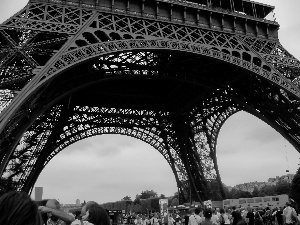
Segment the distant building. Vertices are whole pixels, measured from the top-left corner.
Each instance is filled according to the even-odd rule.
[[[289,174],[281,176],[277,176],[274,178],[269,178],[267,182],[251,182],[237,185],[232,188],[233,187],[227,187],[230,192],[233,188],[238,190],[245,191],[252,193],[254,190],[254,188],[257,188],[259,190],[263,187],[267,185],[275,185],[280,181],[284,180],[288,182],[289,183],[291,183],[293,179],[294,175],[295,174]]]
[[[79,206],[80,206],[80,200],[78,198],[76,201],[76,205]]]
[[[35,187],[35,201],[41,201],[42,200],[43,192],[43,187]]]

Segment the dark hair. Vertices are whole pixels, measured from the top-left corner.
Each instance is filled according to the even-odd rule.
[[[222,208],[220,208],[220,212],[221,214],[225,213],[225,210]]]
[[[90,201],[86,203],[86,210],[87,212],[90,208],[99,206],[99,204],[93,201]]]
[[[95,225],[110,225],[110,219],[108,214],[106,210],[100,206],[98,205],[94,205],[90,207],[88,211],[89,211],[88,222],[93,223]]]
[[[204,210],[204,217],[209,219],[210,218],[212,217],[212,210],[209,208],[208,208]]]
[[[260,218],[260,216],[258,212],[255,213],[255,218]]]
[[[201,211],[200,208],[196,208],[195,210],[195,214],[197,214],[197,216],[200,212]]]
[[[26,193],[22,192],[11,191],[4,194],[0,197],[0,224],[18,225],[42,225],[40,215],[38,210],[38,206],[31,199]]]

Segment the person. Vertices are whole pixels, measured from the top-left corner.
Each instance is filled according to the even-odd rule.
[[[168,225],[175,225],[175,220],[172,215],[169,214],[168,219]]]
[[[228,209],[226,209],[226,212],[222,207],[220,210],[220,215],[219,219],[220,225],[226,225],[224,224],[229,225],[230,223],[228,212]]]
[[[98,206],[94,206],[88,209],[87,213],[85,214],[89,214],[88,215],[86,219],[86,220],[94,225],[110,225],[110,219],[108,214],[106,210],[99,205]]]
[[[283,220],[282,216],[283,212],[281,207],[279,208],[277,208],[275,212],[275,217],[278,225],[283,225]]]
[[[240,225],[247,225],[240,212],[238,210],[236,214],[236,219],[237,223],[235,224]]]
[[[286,204],[286,207],[283,211],[283,220],[284,224],[288,225],[292,225],[294,223],[293,219],[293,215],[295,217],[297,217],[297,215],[295,209],[291,207],[291,205],[288,201]]]
[[[211,220],[212,214],[212,210],[210,208],[206,208],[208,209],[205,209],[203,215],[204,215],[204,219],[201,224],[202,225],[211,225],[213,224]]]
[[[189,218],[189,220],[188,225],[200,225],[202,221],[201,217],[199,215],[201,211],[200,208],[196,208],[192,214]]]
[[[149,225],[150,223],[150,219],[149,221],[148,216],[144,215],[142,216],[143,224],[144,225]]]
[[[31,199],[26,193],[22,192],[11,191],[3,194],[0,198],[0,224],[7,225],[42,225],[42,221],[39,214],[38,207],[35,202],[31,200]]]
[[[267,207],[265,214],[266,224],[268,225],[272,225],[272,213],[270,209],[268,208]]]
[[[182,222],[182,220],[179,214],[177,214],[175,218],[175,225],[180,225]]]
[[[158,216],[157,212],[156,214],[155,212],[150,220],[151,225],[159,225]]]
[[[253,212],[253,210],[250,206],[247,211],[248,211],[246,215],[246,221],[248,225],[254,225],[254,220],[255,216]]]
[[[138,214],[136,217],[135,221],[134,219],[134,224],[137,225],[142,225],[143,224],[142,217]]]
[[[185,215],[184,218],[184,225],[188,225],[189,223],[189,218],[191,215],[190,209]],[[175,224],[177,225],[177,223]]]
[[[41,213],[46,213],[48,217],[47,223],[45,224],[50,225],[68,225],[72,223],[75,219],[75,217],[70,214],[61,211],[60,207],[60,203],[55,199],[49,199],[46,204],[45,206],[39,206],[38,208]]]
[[[232,209],[231,218],[232,216],[232,225],[237,225],[237,219],[238,211],[237,211],[235,206],[233,206]]]
[[[260,212],[256,212],[255,214],[254,223],[256,225],[263,225],[263,221],[259,213]]]
[[[110,219],[108,214],[106,210],[103,208],[97,203],[93,201],[89,201],[82,207],[81,212],[81,220],[79,220],[73,221],[71,225],[110,225]]]
[[[212,211],[212,215],[211,220],[214,225],[219,225],[219,216],[218,218],[216,210],[213,209]]]

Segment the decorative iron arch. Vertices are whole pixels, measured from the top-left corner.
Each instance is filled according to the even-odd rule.
[[[115,6],[114,1],[99,2],[83,1],[78,3],[73,0],[54,1],[31,0],[26,7],[3,24],[0,28],[0,39],[7,43],[8,54],[1,58],[0,67],[2,74],[0,86],[8,88],[7,100],[0,100],[1,107],[5,108],[0,115],[0,175],[5,170],[14,173],[15,182],[20,181],[29,190],[32,183],[24,177],[35,164],[37,157],[21,148],[27,136],[32,148],[41,149],[44,161],[55,152],[44,146],[59,142],[64,123],[69,114],[71,97],[76,96],[75,106],[88,108],[100,103],[95,100],[85,103],[78,94],[84,94],[84,100],[88,100],[97,89],[93,85],[100,79],[114,80],[114,85],[122,90],[115,90],[118,96],[101,86],[107,92],[102,95],[108,97],[113,101],[103,101],[105,106],[111,109],[132,109],[148,112],[152,110],[170,113],[163,122],[164,132],[158,133],[169,153],[174,150],[179,158],[184,176],[188,183],[181,182],[181,187],[190,187],[191,198],[201,201],[209,196],[206,176],[218,180],[219,186],[222,187],[215,157],[217,136],[222,125],[235,111],[244,110],[253,113],[267,120],[281,131],[299,149],[300,144],[298,107],[300,94],[298,84],[300,63],[281,46],[277,37],[278,24],[264,19],[264,15],[246,15],[222,9],[185,2],[164,1],[165,6],[170,6],[170,10],[165,10],[159,3],[130,8],[131,5],[140,6],[140,1],[132,0],[127,6],[120,4]],[[147,87],[133,93],[122,85],[133,87],[129,79],[139,85]],[[75,91],[74,87],[80,87],[88,84],[84,92]],[[133,60],[139,53],[143,53],[143,61]],[[173,14],[173,4],[182,11]],[[124,93],[132,104],[125,105]],[[24,160],[30,162],[26,168],[22,168]],[[18,177],[19,172],[24,174],[23,180]],[[118,82],[116,77],[127,77]],[[83,80],[80,76],[80,72],[86,75]],[[22,43],[21,48],[13,39]],[[140,93],[144,93],[142,101],[139,97]],[[207,159],[207,163],[201,161],[202,157]],[[147,55],[151,57],[151,62],[147,61]],[[143,104],[146,99],[151,103]],[[264,6],[266,10],[270,10],[269,6]],[[135,117],[141,115],[135,111]],[[151,83],[155,89],[152,93]],[[119,97],[118,105],[110,102],[117,102]]]

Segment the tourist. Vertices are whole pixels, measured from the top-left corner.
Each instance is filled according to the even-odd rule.
[[[233,206],[232,209],[231,218],[232,216],[232,225],[237,225],[237,217],[239,213],[235,206]]]
[[[142,217],[143,225],[149,225],[150,224],[150,220],[149,220],[148,216],[144,215]]]
[[[55,199],[49,199],[46,204],[45,206],[39,206],[38,208],[41,213],[46,213],[48,217],[47,224],[48,225],[68,225],[72,223],[75,219],[73,215],[63,212],[60,208],[60,203]]]
[[[201,217],[199,215],[200,211],[201,212],[200,208],[196,208],[193,212],[191,216],[190,215],[188,225],[200,225],[202,221]]]
[[[213,224],[214,225],[219,225],[219,218],[217,214],[216,210],[213,209],[212,211],[212,215],[211,220]]]
[[[169,214],[168,219],[168,225],[175,225],[175,220],[171,214]]]
[[[204,219],[201,224],[202,225],[211,225],[213,224],[211,220],[212,214],[212,210],[210,208],[206,208],[208,209],[205,209],[203,215],[204,213]]]
[[[72,223],[72,225],[110,225],[110,219],[106,210],[103,208],[97,203],[93,201],[89,201],[82,207],[81,212],[81,220],[77,220]]]
[[[156,213],[155,212],[150,220],[151,225],[159,225],[158,214]]]
[[[255,213],[254,224],[257,225],[263,225],[263,221],[261,216],[259,212],[257,212]]]
[[[42,225],[42,221],[38,209],[38,207],[35,202],[31,200],[31,199],[27,194],[22,192],[11,191],[4,194],[0,197],[0,224],[3,225]]]
[[[236,217],[237,225],[247,225],[247,224],[243,218],[240,212],[238,211],[237,210]]]
[[[250,225],[254,225],[254,220],[255,214],[254,216],[253,209],[250,207],[248,207],[248,210],[246,211],[248,211],[245,217],[246,219],[247,224]]]
[[[290,206],[292,205],[288,202],[286,203],[286,207],[283,211],[283,220],[284,224],[288,225],[292,225],[294,222],[293,217],[297,218],[297,215],[295,209]]]
[[[222,207],[220,210],[220,218],[219,216],[220,225],[229,225],[230,223],[229,213],[227,212],[229,212],[227,208],[225,211]]]
[[[137,225],[142,225],[143,223],[143,221],[141,215],[138,214],[136,217],[135,221],[134,219],[134,224]]]
[[[283,225],[282,215],[283,211],[282,213],[282,209],[281,207],[279,208],[276,207],[272,215],[275,217],[275,224],[279,225]]]
[[[189,220],[192,213],[190,209],[185,215],[184,218],[184,225],[189,225]],[[175,224],[177,225],[177,223]]]

